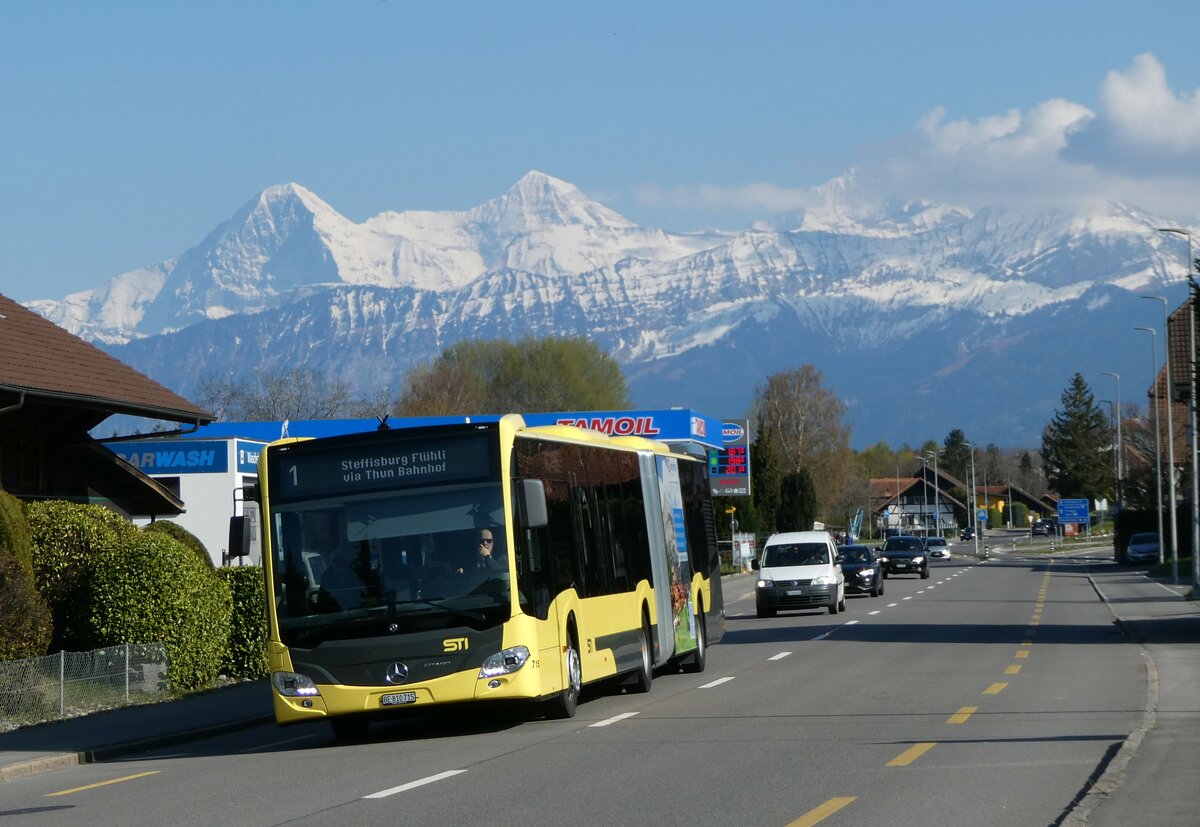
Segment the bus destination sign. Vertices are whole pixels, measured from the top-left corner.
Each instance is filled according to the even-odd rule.
[[[386,437],[377,437],[340,446],[314,445],[313,450],[305,451],[306,443],[300,443],[277,450],[272,454],[271,481],[276,491],[289,498],[361,492],[381,489],[473,480],[488,477],[492,466],[490,446],[495,437],[488,433],[473,433],[468,435],[397,439]]]

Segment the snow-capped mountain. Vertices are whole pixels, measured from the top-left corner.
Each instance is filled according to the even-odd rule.
[[[500,198],[463,212],[386,212],[357,224],[296,183],[268,188],[178,259],[118,276],[101,288],[29,306],[185,395],[208,374],[249,375],[257,368],[304,363],[353,379],[360,387],[399,389],[406,369],[460,339],[585,334],[622,363],[636,403],[642,407],[689,406],[717,416],[744,416],[756,386],[775,371],[813,363],[849,406],[856,442],[916,443],[960,428],[986,443],[1034,445],[1072,374],[1126,369],[1132,377],[1146,359],[1113,347],[1112,331],[1154,321],[1138,294],[1149,290],[1181,297],[1182,255],[1154,232],[1166,222],[1123,205],[1101,204],[1084,209],[1028,212],[913,203],[868,205],[854,201],[853,180],[831,182],[820,194],[825,201],[791,220],[792,229],[678,234],[640,227],[561,180],[532,171]],[[1136,308],[1146,320],[1128,321]]]

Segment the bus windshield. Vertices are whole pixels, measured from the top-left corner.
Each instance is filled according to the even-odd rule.
[[[373,491],[359,495],[289,501],[274,511],[271,522],[275,597],[281,636],[303,646],[323,639],[368,636],[379,633],[381,623],[389,632],[471,625],[481,628],[503,622],[509,615],[509,571],[500,483],[496,481]]]

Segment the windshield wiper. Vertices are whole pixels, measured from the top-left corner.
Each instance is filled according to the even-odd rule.
[[[443,601],[447,598],[418,599],[420,598],[402,601],[397,603],[397,608],[404,605],[419,604],[439,609],[449,614],[461,617],[476,623],[481,623],[486,621],[486,616],[481,612],[474,612],[445,605],[439,601]]]

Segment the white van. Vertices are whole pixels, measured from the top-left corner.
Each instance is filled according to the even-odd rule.
[[[845,593],[844,576],[837,560],[837,549],[831,534],[826,531],[806,531],[775,534],[767,540],[759,560],[752,564],[758,575],[756,586],[756,609],[758,617],[772,617],[780,610],[803,609],[826,607],[831,615],[845,609]]]

